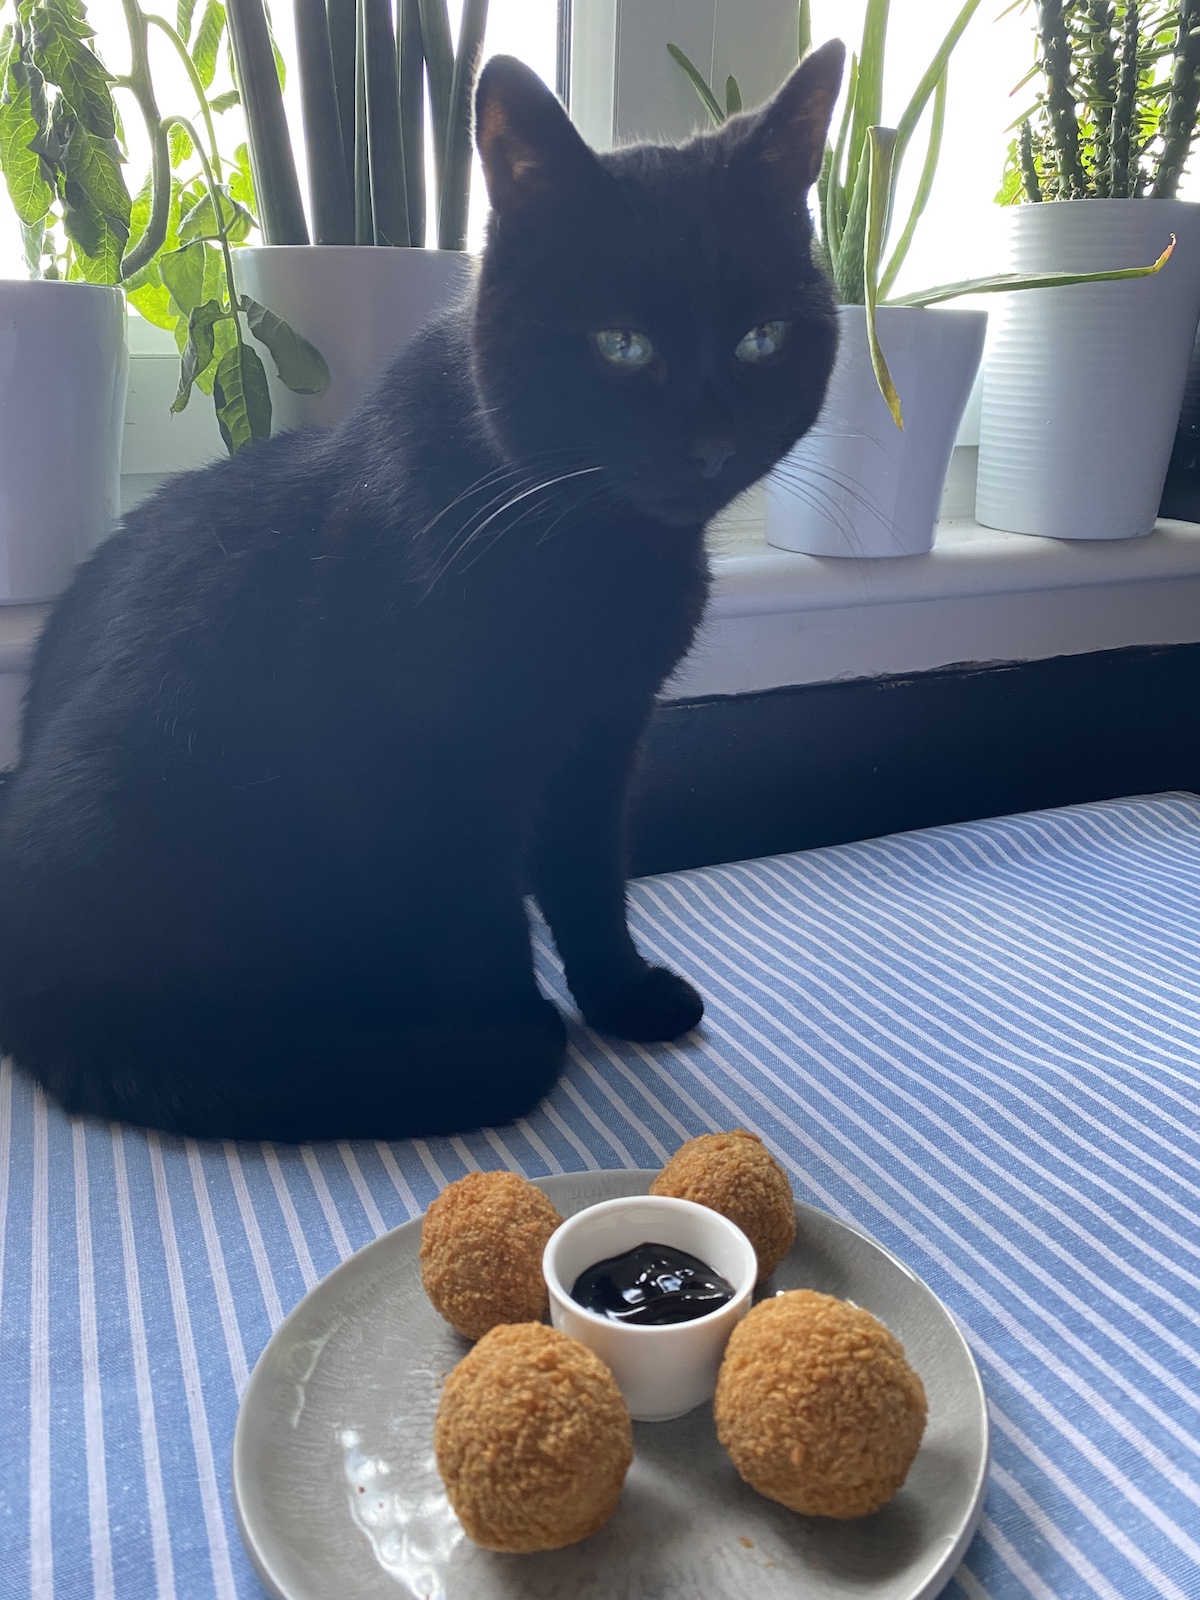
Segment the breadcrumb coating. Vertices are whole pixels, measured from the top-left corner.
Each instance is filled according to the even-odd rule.
[[[769,1277],[790,1249],[796,1233],[795,1202],[787,1175],[756,1135],[741,1129],[697,1137],[682,1145],[651,1184],[650,1193],[687,1199],[720,1212],[743,1230],[756,1251],[759,1282]]]
[[[737,1327],[728,1342],[713,1402],[718,1436],[742,1478],[760,1493],[800,1513],[846,1519],[868,1515],[888,1501],[904,1482],[923,1436],[927,1408],[924,1388],[897,1339],[872,1314],[829,1295],[797,1289],[759,1303]]]
[[[541,1323],[495,1327],[464,1358],[445,1382],[435,1425],[434,1438],[437,1465],[452,1506],[469,1537],[477,1544],[496,1551],[528,1552],[561,1548],[597,1533],[614,1512],[633,1453],[631,1421],[622,1396],[606,1364],[579,1342]]]
[[[430,1205],[423,1219],[420,1254],[423,1286],[435,1308],[458,1332],[475,1341],[497,1325],[539,1320],[548,1311],[548,1296],[540,1265],[546,1243],[563,1219],[545,1194],[531,1182],[508,1171],[472,1172],[447,1186]]]

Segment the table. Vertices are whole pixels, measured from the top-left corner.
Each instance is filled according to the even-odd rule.
[[[740,1124],[759,1132],[789,1171],[797,1195],[869,1230],[927,1281],[962,1322],[990,1397],[995,1462],[984,1521],[948,1596],[1196,1600],[1200,1582],[1200,798],[1176,794],[1103,803],[642,880],[631,887],[633,929],[644,951],[689,973],[709,1004],[702,1033],[678,1044],[645,1047],[602,1039],[573,1023],[567,1076],[527,1121],[463,1138],[301,1147],[201,1144],[63,1116],[6,1063],[0,1070],[0,1588],[4,1600],[257,1600],[262,1594],[238,1540],[229,1494],[229,1454],[239,1394],[273,1327],[319,1277],[376,1234],[420,1213],[443,1184],[472,1167],[508,1166],[528,1174],[659,1164],[691,1134]],[[566,1001],[554,949],[539,926],[535,944],[544,984]]]

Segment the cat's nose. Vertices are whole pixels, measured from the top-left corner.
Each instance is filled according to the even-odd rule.
[[[718,476],[727,460],[735,453],[735,445],[733,440],[726,436],[710,436],[696,439],[689,453],[689,458],[697,463],[701,476],[706,480],[711,480]]]

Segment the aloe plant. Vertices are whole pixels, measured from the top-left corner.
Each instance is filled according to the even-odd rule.
[[[871,360],[879,387],[898,428],[903,428],[902,406],[877,337],[876,313],[879,306],[925,307],[960,296],[1147,276],[1161,269],[1172,252],[1173,237],[1157,260],[1149,266],[1097,273],[997,274],[895,296],[891,291],[933,187],[942,142],[950,57],[982,0],[966,0],[931,59],[896,127],[881,126],[886,45],[890,0],[868,0],[859,52],[851,54],[842,116],[834,141],[828,143],[817,186],[821,247],[840,302],[864,305]],[[901,162],[931,100],[929,138],[916,192],[907,218],[893,249],[887,254]],[[698,70],[675,45],[666,48],[692,82],[713,124],[719,125],[741,105],[740,89],[732,78],[727,82],[724,108]],[[802,55],[811,43],[810,0],[799,0],[798,41]]]
[[[1174,198],[1196,135],[1200,106],[1200,0],[1177,0],[1168,4],[1137,0],[1036,0],[1035,61],[1013,94],[1037,81],[1034,103],[1013,122],[1018,134],[1010,146],[998,201],[1012,203],[1072,198]],[[1026,11],[1035,0],[1023,0]]]
[[[267,348],[285,385],[300,392],[318,392],[329,380],[321,355],[268,309],[237,292],[231,246],[244,239],[254,225],[254,199],[244,146],[227,169],[218,147],[215,120],[240,99],[233,89],[209,97],[226,24],[221,0],[208,0],[194,33],[196,0],[179,0],[176,24],[142,10],[138,0],[121,0],[130,46],[130,71],[122,78],[110,73],[92,47],[93,33],[81,0],[14,0],[0,38],[0,167],[21,226],[30,275],[120,285],[145,318],[172,331],[181,353],[180,383],[173,410],[185,407],[195,385],[213,396],[222,436],[231,452],[270,432],[271,408],[265,372],[254,342]],[[152,28],[165,36],[185,67],[204,131],[183,115],[160,113],[147,45]],[[121,124],[114,93],[129,93],[145,123],[151,146],[151,169],[138,193],[131,196],[122,171]]]

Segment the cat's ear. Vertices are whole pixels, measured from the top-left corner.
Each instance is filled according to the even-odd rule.
[[[493,56],[482,69],[476,93],[476,138],[491,204],[501,215],[560,195],[565,199],[599,172],[599,163],[569,120],[557,98],[531,69],[512,56]]]
[[[755,159],[780,176],[792,192],[805,190],[819,177],[829,125],[841,83],[846,47],[838,40],[831,40],[804,58],[768,103],[756,112],[745,145]]]

